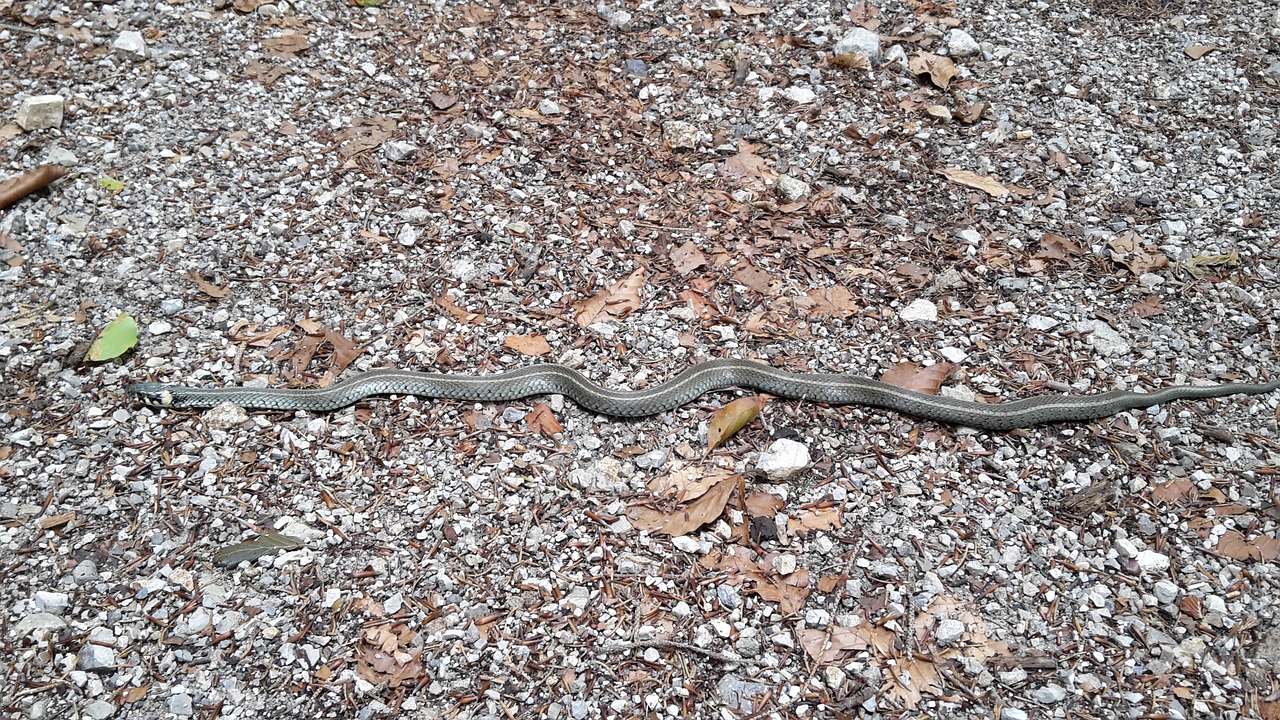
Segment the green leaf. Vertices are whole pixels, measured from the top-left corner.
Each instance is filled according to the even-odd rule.
[[[379,7],[384,4],[385,0],[355,0],[356,4],[361,7]]]
[[[126,313],[121,313],[117,318],[106,325],[99,333],[86,354],[85,360],[91,362],[102,362],[119,357],[136,345],[138,337],[138,328],[134,319]]]
[[[98,186],[110,192],[117,193],[126,188],[126,183],[109,176],[104,175],[97,178],[96,182]]]
[[[224,547],[215,552],[213,560],[216,564],[228,567],[235,567],[241,562],[248,561],[252,562],[258,558],[275,552],[293,550],[301,547],[305,544],[302,539],[276,532],[267,531],[252,539],[247,541]]]

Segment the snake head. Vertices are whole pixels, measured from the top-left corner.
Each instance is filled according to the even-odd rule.
[[[161,383],[145,382],[127,385],[126,394],[133,400],[152,407],[171,407],[176,403],[171,387]]]

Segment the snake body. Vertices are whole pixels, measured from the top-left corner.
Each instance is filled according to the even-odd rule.
[[[506,402],[539,395],[562,394],[588,410],[615,417],[642,417],[673,410],[709,392],[733,388],[747,388],[785,398],[837,405],[862,405],[887,409],[928,420],[992,430],[1007,430],[1047,423],[1090,420],[1178,400],[1267,393],[1280,389],[1280,381],[1168,387],[1146,394],[1119,390],[1094,395],[1074,396],[1051,395],[990,404],[926,395],[857,375],[793,373],[746,360],[721,358],[692,366],[666,382],[640,390],[616,390],[600,386],[573,369],[557,364],[541,364],[480,377],[384,369],[364,372],[323,389],[230,388],[199,388],[143,382],[127,387],[129,396],[149,406],[181,408],[209,408],[229,401],[246,409],[332,411],[372,396],[406,395],[480,402]]]

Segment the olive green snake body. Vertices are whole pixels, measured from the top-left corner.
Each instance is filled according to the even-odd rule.
[[[600,386],[573,369],[557,364],[539,364],[490,375],[472,376],[383,369],[364,372],[325,388],[299,389],[237,387],[229,388],[198,388],[147,382],[127,386],[128,396],[151,407],[206,408],[229,402],[249,409],[331,411],[373,396],[406,395],[480,402],[506,402],[539,395],[562,394],[592,412],[617,417],[638,417],[658,414],[680,407],[709,392],[733,388],[747,388],[784,398],[836,405],[860,405],[882,408],[937,422],[993,430],[1007,430],[1047,423],[1091,420],[1178,400],[1267,393],[1280,389],[1280,382],[1169,386],[1147,393],[1118,390],[1092,395],[1051,395],[987,404],[919,393],[862,376],[840,374],[794,373],[747,360],[721,359],[696,364],[667,381],[641,390],[616,390]]]

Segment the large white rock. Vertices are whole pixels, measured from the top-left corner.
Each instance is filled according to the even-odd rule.
[[[65,101],[61,95],[40,95],[26,98],[21,104],[17,112],[16,119],[17,124],[27,131],[60,127],[63,117]]]
[[[838,40],[833,48],[834,55],[842,55],[857,52],[864,53],[874,67],[879,65],[881,60],[881,40],[878,34],[864,28],[855,28]]]
[[[788,439],[780,439],[773,442],[765,452],[761,454],[757,462],[757,468],[766,474],[769,479],[778,482],[787,481],[809,467],[811,461],[809,451],[804,444]]]

